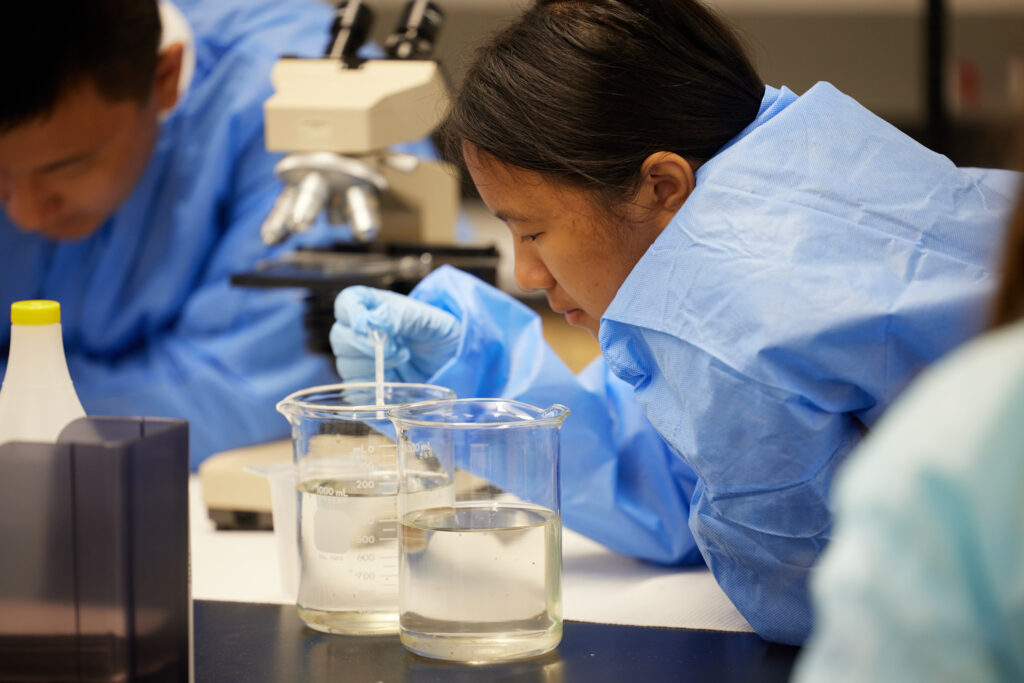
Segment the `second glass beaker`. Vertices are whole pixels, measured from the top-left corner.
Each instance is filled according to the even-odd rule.
[[[562,636],[561,571],[561,524],[559,500],[559,429],[569,410],[558,404],[545,410],[525,403],[501,399],[458,399],[403,406],[389,410],[399,441],[400,601],[399,636],[406,648],[428,657],[470,663],[487,663],[539,655],[556,647]]]
[[[297,604],[299,617],[312,629],[331,633],[374,634],[396,632],[398,619],[397,494],[397,454],[393,426],[386,416],[386,409],[408,403],[452,398],[455,394],[445,387],[424,384],[384,383],[382,402],[378,405],[375,382],[363,382],[312,387],[292,394],[278,403],[277,408],[291,423],[298,503],[297,514],[300,571]],[[441,489],[430,494],[444,496]]]

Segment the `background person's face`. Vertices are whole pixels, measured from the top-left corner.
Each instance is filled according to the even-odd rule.
[[[158,111],[154,100],[142,105],[134,101],[111,102],[105,99],[89,81],[69,91],[60,101],[51,115],[33,120],[0,134],[0,201],[9,219],[24,231],[38,233],[53,240],[77,240],[87,237],[105,222],[130,193],[147,164],[158,131]]]
[[[491,211],[506,224],[514,239],[515,277],[518,286],[527,291],[544,290],[552,310],[565,315],[570,324],[588,329],[596,339],[601,317],[629,273],[657,236],[663,226],[640,220],[617,224],[582,190],[546,180],[538,173],[505,165],[467,145],[464,149],[469,170],[480,196]]]

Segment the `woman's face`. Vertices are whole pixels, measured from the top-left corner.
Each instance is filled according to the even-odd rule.
[[[626,204],[611,215],[586,192],[577,188],[554,182],[535,172],[502,163],[466,142],[463,149],[468,168],[479,194],[492,213],[506,224],[514,241],[514,274],[517,285],[526,291],[543,290],[552,310],[565,316],[570,325],[586,328],[596,339],[601,318],[627,276],[667,223],[663,216],[644,211],[638,206]]]

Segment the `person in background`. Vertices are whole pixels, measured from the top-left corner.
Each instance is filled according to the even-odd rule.
[[[996,295],[992,329],[951,354],[914,381],[836,477],[834,537],[811,579],[816,616],[815,629],[796,666],[795,681],[1024,681],[1024,191],[1007,233],[1002,279]]]
[[[363,287],[344,290],[337,299],[331,339],[339,372],[346,380],[373,377],[372,327],[389,334],[386,357],[390,379],[437,382],[464,396],[502,396],[544,406],[559,401],[572,411],[562,431],[562,510],[564,524],[622,553],[666,564],[706,564],[738,609],[764,639],[801,644],[813,625],[806,578],[832,533],[828,494],[833,472],[916,372],[980,330],[996,252],[1019,177],[1009,171],[962,169],[914,141],[824,82],[801,94],[763,84],[730,28],[693,0],[539,0],[481,50],[456,97],[444,132],[455,157],[462,157],[483,200],[512,233],[518,286],[545,293],[551,308],[598,338],[602,356],[576,377],[544,342],[538,317],[516,300],[452,268],[438,269],[406,297]]]
[[[289,426],[273,409],[277,400],[299,388],[338,380],[329,357],[306,353],[302,301],[295,291],[232,288],[229,278],[291,248],[324,244],[339,239],[324,222],[274,250],[261,244],[260,227],[282,187],[272,169],[281,156],[264,150],[262,106],[272,91],[268,72],[281,55],[320,57],[328,45],[332,7],[314,0],[89,0],[0,3],[0,61],[7,65],[0,74],[0,146],[0,310],[5,317],[13,300],[44,298],[60,301],[69,367],[83,405],[89,414],[180,417],[190,422],[192,468],[213,452],[285,436]],[[6,364],[9,324],[0,318],[0,376]]]

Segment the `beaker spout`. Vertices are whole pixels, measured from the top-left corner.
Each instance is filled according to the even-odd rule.
[[[563,421],[568,416],[570,411],[567,406],[560,404],[553,404],[546,409],[540,414],[539,419],[559,418],[559,422]]]
[[[293,401],[286,399],[278,402],[275,407],[277,411],[287,419],[291,424],[293,421],[293,417],[295,414]]]

